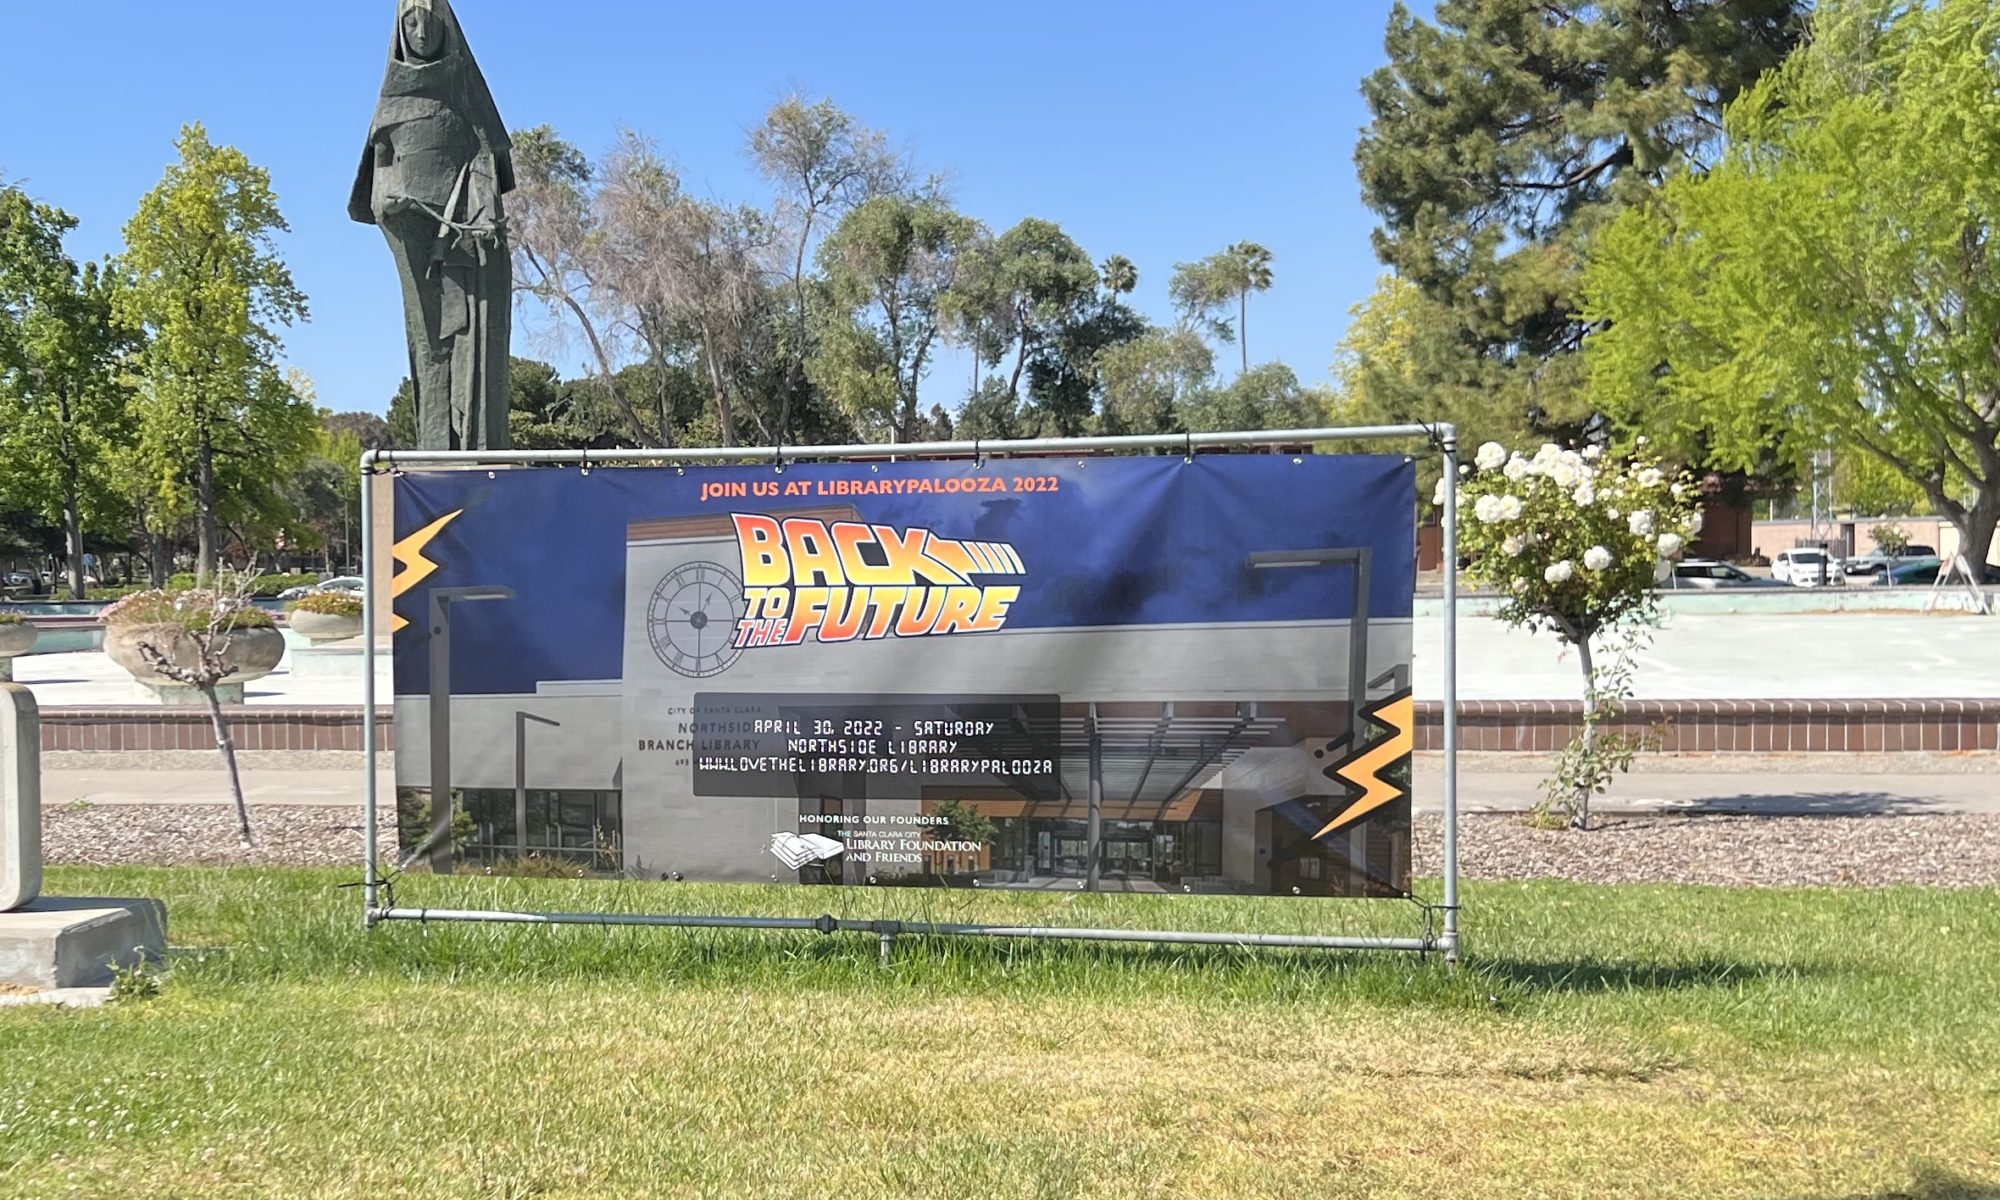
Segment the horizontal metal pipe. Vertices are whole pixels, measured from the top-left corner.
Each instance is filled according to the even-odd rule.
[[[485,465],[743,462],[773,462],[849,458],[889,458],[1189,449],[1262,445],[1267,446],[1333,441],[1455,437],[1452,425],[1403,424],[1399,425],[1210,433],[887,444],[716,447],[589,451],[571,450],[449,451],[371,449],[363,454],[363,467],[406,465]]]
[[[886,920],[844,921],[827,915],[815,918],[612,913],[552,913],[481,910],[394,908],[373,912],[374,921],[564,925],[638,926],[852,932],[894,936],[950,936],[1331,949],[1429,951],[1437,946],[1422,938],[1374,938],[1297,935],[916,923]]]

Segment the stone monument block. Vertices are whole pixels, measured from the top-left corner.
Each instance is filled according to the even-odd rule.
[[[16,684],[0,683],[0,915],[25,907],[39,896],[42,878],[39,741],[40,731],[38,707],[31,691]]]
[[[16,684],[0,684],[0,985],[48,990],[107,986],[115,970],[164,955],[166,918],[164,906],[154,900],[40,898],[42,875],[38,707],[30,691]]]

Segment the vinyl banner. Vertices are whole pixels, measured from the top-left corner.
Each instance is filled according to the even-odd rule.
[[[1410,874],[1411,624],[1414,585],[1414,466],[1399,457],[1227,454],[1223,456],[853,463],[777,467],[463,470],[408,473],[395,479],[395,755],[404,846],[442,869],[576,871],[651,880],[1342,896],[1407,895]]]

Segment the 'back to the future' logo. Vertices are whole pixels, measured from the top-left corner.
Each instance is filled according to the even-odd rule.
[[[1022,590],[1018,585],[992,586],[983,580],[1026,576],[1026,566],[1010,544],[940,538],[928,530],[800,518],[781,520],[763,515],[735,514],[733,520],[742,558],[745,607],[734,641],[736,648],[801,644],[809,639],[829,643],[999,631]]]

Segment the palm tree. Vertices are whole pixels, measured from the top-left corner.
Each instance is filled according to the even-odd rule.
[[[1131,294],[1138,286],[1139,276],[1135,263],[1123,255],[1111,255],[1101,264],[1100,269],[1104,285],[1111,294],[1114,304],[1123,295]]]
[[[1267,248],[1252,242],[1238,242],[1223,252],[1230,279],[1239,300],[1239,318],[1238,331],[1241,343],[1243,373],[1248,374],[1249,356],[1247,330],[1247,296],[1252,291],[1267,291],[1273,286],[1272,253]]]

